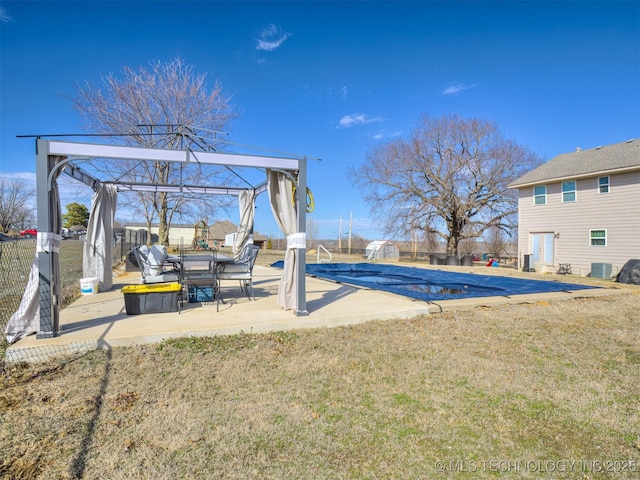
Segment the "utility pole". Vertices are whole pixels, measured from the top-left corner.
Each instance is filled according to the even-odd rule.
[[[417,259],[417,233],[414,225],[412,225],[412,257],[413,259]]]
[[[340,216],[339,225],[338,244],[338,252],[341,253],[342,253],[341,241],[342,233],[342,216]]]
[[[411,207],[411,231],[412,253],[412,258],[417,260],[417,235],[415,221],[415,202],[416,201],[412,200]]]
[[[348,253],[351,254],[352,238],[352,212],[351,210],[350,215],[349,229],[348,244]]]

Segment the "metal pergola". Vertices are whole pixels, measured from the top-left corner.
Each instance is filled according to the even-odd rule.
[[[295,268],[296,307],[293,315],[300,316],[307,315],[305,283],[305,245],[299,239],[306,236],[306,208],[307,174],[306,157],[295,158],[183,150],[164,149],[74,142],[36,138],[37,223],[39,235],[44,239],[61,234],[54,229],[52,187],[58,175],[63,173],[96,190],[97,186],[110,183],[116,186],[118,192],[147,191],[182,193],[238,195],[247,188],[218,186],[171,184],[172,185],[102,180],[78,167],[78,163],[95,159],[114,161],[129,160],[152,162],[168,162],[182,164],[194,163],[230,167],[250,167],[283,172],[295,182],[295,205],[297,217],[297,241],[293,243],[298,252]],[[59,305],[53,294],[52,283],[57,265],[53,259],[57,252],[56,248],[49,248],[39,239],[37,253],[39,272],[39,330],[36,338],[51,338],[59,333]],[[267,191],[267,180],[254,187],[257,194]]]

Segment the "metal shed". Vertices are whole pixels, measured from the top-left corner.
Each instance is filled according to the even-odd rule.
[[[366,248],[365,253],[366,258],[372,260],[399,260],[399,247],[393,242],[388,240],[372,241]]]

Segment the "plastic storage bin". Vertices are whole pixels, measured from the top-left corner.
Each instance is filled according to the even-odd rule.
[[[130,285],[123,287],[121,291],[124,295],[126,314],[131,315],[154,313],[174,312],[178,310],[178,297],[182,287],[177,283],[171,283],[167,284],[158,284]]]
[[[214,296],[213,287],[209,286],[204,286],[188,285],[188,303],[195,303],[200,302],[204,303],[209,302],[213,302]]]

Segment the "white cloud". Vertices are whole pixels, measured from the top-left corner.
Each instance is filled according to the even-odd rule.
[[[8,14],[5,9],[5,8],[0,6],[0,22],[9,22],[13,20]]]
[[[358,114],[346,115],[341,118],[338,124],[338,128],[348,128],[359,125],[363,125],[378,122],[382,122],[384,118],[377,116],[379,117],[370,117],[365,114],[357,113]]]
[[[471,85],[467,85],[460,83],[457,84],[451,85],[445,88],[442,93],[444,95],[456,95],[463,91],[476,87],[475,83]]]
[[[270,24],[262,30],[260,37],[257,39],[256,50],[272,51],[280,47],[291,35],[275,25],[274,24]]]
[[[16,181],[21,183],[31,188],[35,188],[36,182],[36,176],[35,172],[2,172],[2,179],[9,181]]]
[[[305,95],[320,98],[335,97],[344,100],[348,98],[349,94],[348,86],[345,85],[341,86],[329,86],[317,87],[313,85],[309,84],[304,84]]]
[[[386,129],[383,129],[367,134],[368,137],[374,140],[382,140],[388,138],[393,138],[398,137],[402,135],[402,131],[390,131]]]

